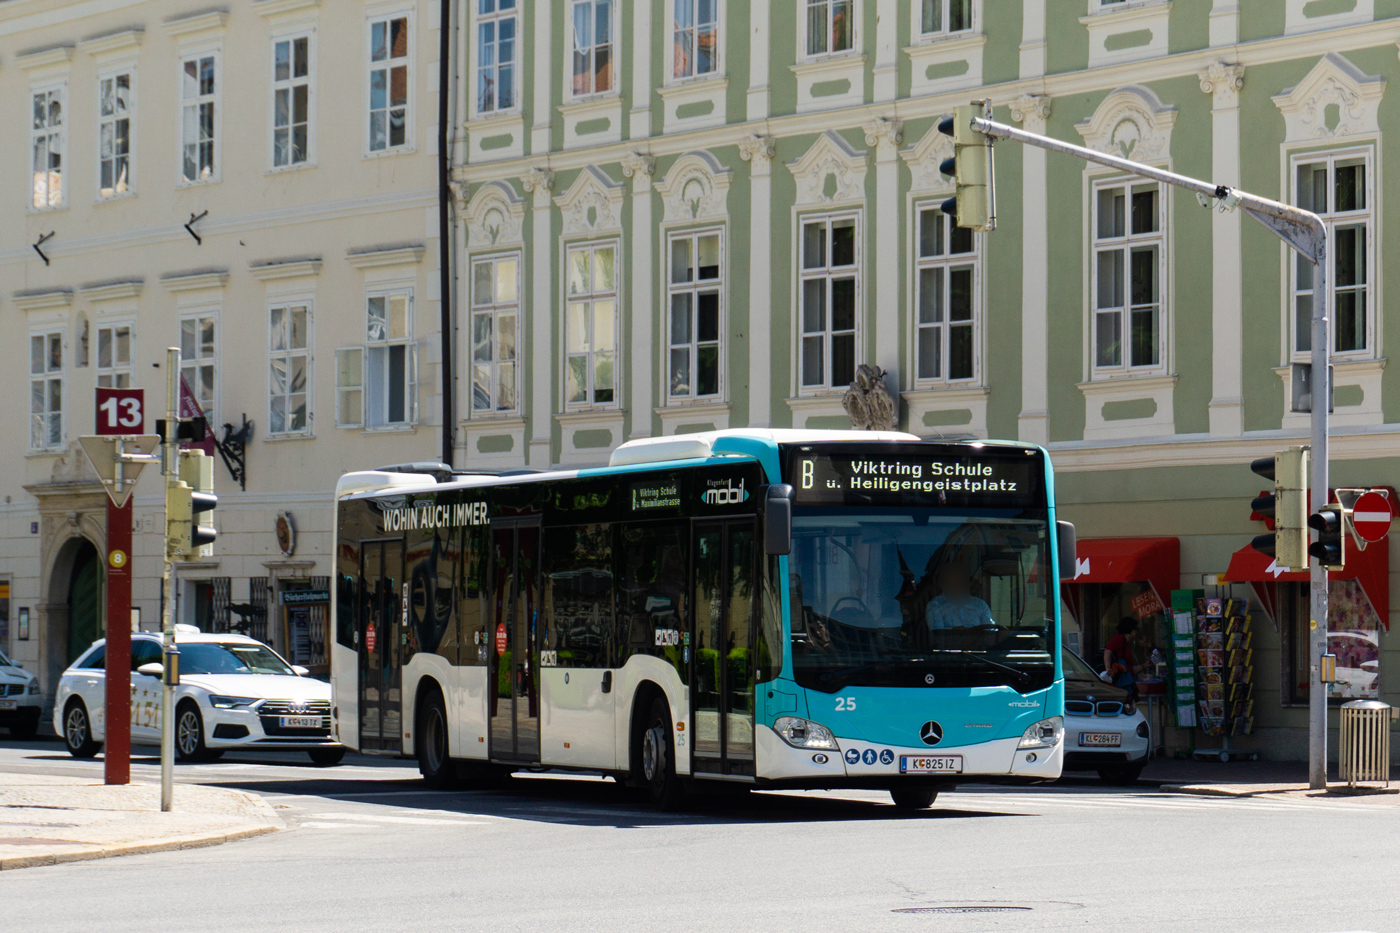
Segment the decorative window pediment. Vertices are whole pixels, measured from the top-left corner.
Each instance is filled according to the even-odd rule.
[[[796,207],[824,206],[863,200],[865,175],[868,167],[866,153],[854,147],[834,131],[828,130],[821,135],[801,158],[787,165],[797,184]]]
[[[509,183],[501,181],[491,181],[481,186],[469,201],[465,214],[468,249],[487,249],[499,247],[523,245],[522,227],[525,210],[523,198],[519,197]]]
[[[663,198],[665,223],[687,223],[699,221],[722,220],[727,218],[727,193],[732,177],[732,171],[725,168],[707,152],[690,152],[679,157],[661,181],[654,183],[654,188]]]
[[[625,185],[614,181],[598,167],[589,165],[582,169],[574,182],[566,192],[554,199],[563,216],[563,234],[568,236],[620,231],[622,203],[625,195]]]
[[[1326,53],[1298,85],[1272,98],[1286,121],[1286,142],[1330,142],[1378,132],[1378,110],[1386,83],[1384,78],[1365,74],[1344,57],[1334,52]]]
[[[912,176],[911,192],[920,193],[950,190],[954,183],[941,173],[939,167],[942,160],[953,156],[952,138],[939,131],[936,121],[918,142],[902,151],[901,156],[908,165]]]
[[[1177,114],[1175,108],[1163,104],[1154,92],[1140,85],[1128,85],[1108,95],[1089,119],[1075,125],[1087,146],[1098,151],[1140,161],[1150,162],[1167,158],[1170,153],[1170,136]]]

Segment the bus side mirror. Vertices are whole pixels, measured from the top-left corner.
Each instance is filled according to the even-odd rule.
[[[1074,578],[1076,574],[1077,544],[1075,527],[1073,523],[1065,521],[1056,521],[1058,560],[1061,580],[1069,580]]]
[[[792,524],[792,506],[793,486],[785,484],[773,484],[768,486],[765,507],[764,545],[766,554],[772,556],[783,556],[791,553]]]

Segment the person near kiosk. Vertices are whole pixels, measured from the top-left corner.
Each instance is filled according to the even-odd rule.
[[[1137,700],[1136,663],[1128,637],[1137,630],[1138,624],[1137,620],[1129,616],[1123,616],[1117,624],[1117,634],[1108,640],[1104,649],[1104,672],[1102,676],[1105,681],[1128,690],[1133,700]]]

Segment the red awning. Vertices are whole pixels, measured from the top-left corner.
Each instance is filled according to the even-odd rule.
[[[1348,541],[1345,570],[1328,572],[1329,580],[1357,580],[1377,616],[1388,631],[1389,625],[1389,541],[1388,537],[1361,550]],[[1293,571],[1278,567],[1274,559],[1257,551],[1249,544],[1233,553],[1227,571],[1217,579],[1222,584],[1230,582],[1268,583],[1309,582],[1309,573],[1305,571]]]
[[[1146,582],[1151,584],[1164,607],[1170,606],[1171,591],[1180,588],[1180,544],[1176,537],[1154,538],[1118,538],[1082,539],[1077,542],[1076,572],[1072,582],[1076,584]]]

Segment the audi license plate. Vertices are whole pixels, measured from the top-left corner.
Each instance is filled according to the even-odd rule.
[[[13,710],[17,708],[17,700],[9,699],[0,700],[0,710]]]
[[[961,773],[963,768],[962,755],[947,755],[945,756],[901,756],[900,763],[900,773]]]
[[[1079,739],[1079,746],[1084,747],[1121,747],[1121,733],[1081,733]]]
[[[284,728],[322,728],[322,721],[321,717],[315,716],[282,716],[280,719],[280,725]]]

